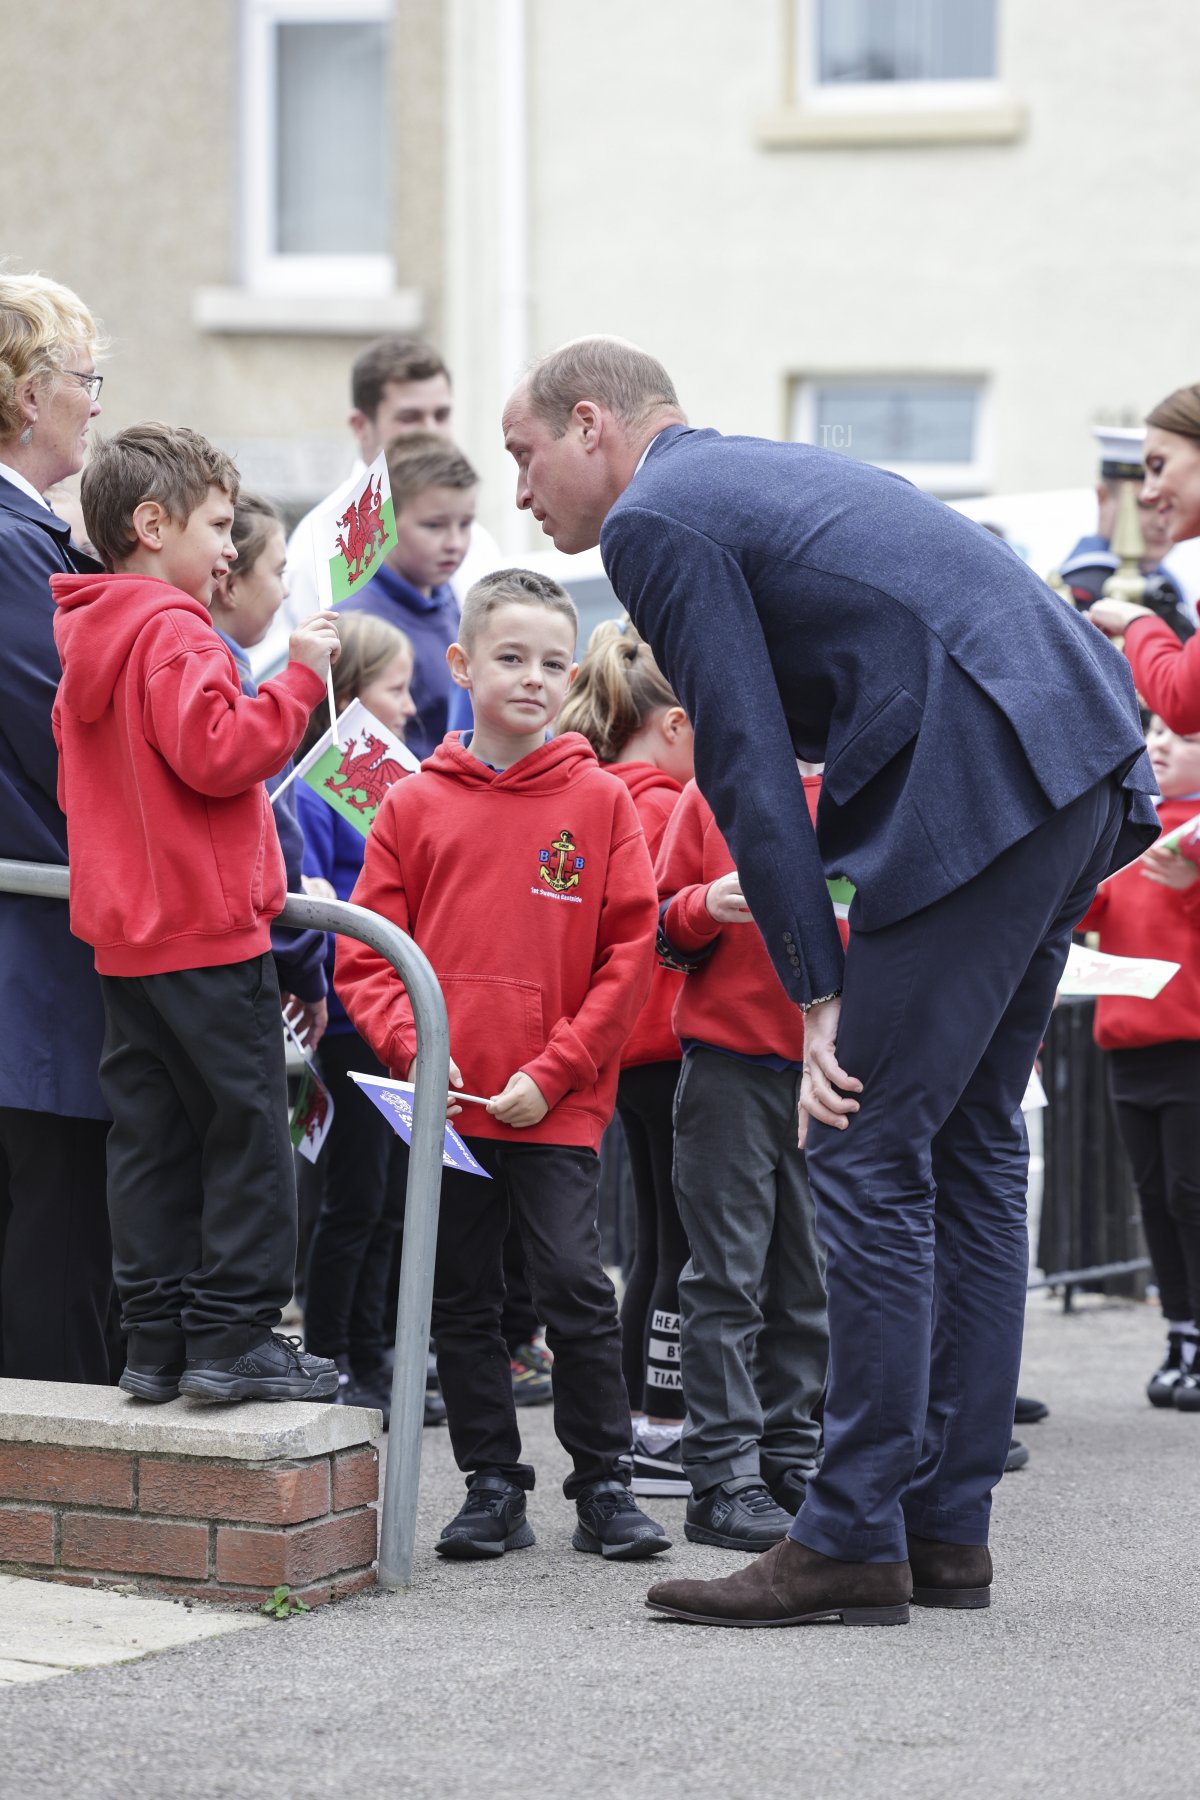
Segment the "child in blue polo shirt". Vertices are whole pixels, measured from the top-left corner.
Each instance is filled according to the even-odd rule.
[[[408,728],[406,743],[421,760],[436,748],[451,725],[450,705],[457,692],[446,662],[446,651],[458,634],[459,606],[449,582],[468,552],[478,478],[467,457],[440,433],[415,431],[395,440],[386,451],[397,535],[382,566],[361,593],[345,602],[340,610],[370,613],[403,630],[413,649],[412,699],[417,711]],[[456,711],[453,724],[470,726]]]

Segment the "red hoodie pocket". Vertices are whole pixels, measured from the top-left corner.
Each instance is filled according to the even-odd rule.
[[[537,983],[504,977],[440,974],[439,979],[447,1007],[452,1055],[458,1064],[467,1091],[487,1094],[499,1092],[516,1069],[546,1048],[541,989]]]

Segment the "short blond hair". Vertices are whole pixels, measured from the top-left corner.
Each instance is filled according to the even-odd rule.
[[[661,362],[621,338],[599,336],[577,339],[534,362],[524,382],[531,406],[556,436],[564,435],[573,408],[583,399],[600,403],[628,428],[638,428],[660,410],[669,410],[683,416],[672,380]]]
[[[464,453],[450,440],[440,433],[421,431],[406,433],[389,444],[385,451],[394,512],[398,513],[421,493],[433,487],[442,487],[465,492],[478,486],[479,477]]]
[[[38,273],[19,275],[0,272],[0,442],[18,435],[24,425],[17,398],[19,386],[32,379],[56,385],[65,372],[67,355],[81,348],[94,355],[103,347],[98,324],[79,297],[68,287]]]
[[[194,430],[146,421],[94,442],[81,482],[80,496],[87,532],[101,562],[110,572],[132,554],[138,542],[132,524],[133,511],[145,501],[156,501],[176,523],[184,524],[214,486],[236,503],[239,492],[239,476],[233,459]]]
[[[505,604],[539,605],[562,616],[570,624],[573,646],[578,634],[578,614],[571,596],[553,579],[541,573],[521,568],[509,568],[490,572],[472,585],[463,602],[458,634],[459,641],[468,651],[487,619]]]

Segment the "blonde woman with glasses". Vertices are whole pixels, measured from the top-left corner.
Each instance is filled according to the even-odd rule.
[[[70,934],[65,903],[0,892],[0,1377],[102,1383],[112,1378],[106,1336],[111,1289],[111,1259],[106,1202],[105,1149],[108,1116],[96,1080],[104,1024],[91,950]],[[55,514],[43,495],[82,469],[90,423],[100,411],[99,329],[83,302],[69,289],[43,276],[0,273],[0,626],[6,651],[0,661],[0,857],[61,865],[67,861],[66,826],[57,801],[58,762],[50,714],[61,672],[52,633],[51,574],[99,567],[72,543],[70,526]]]

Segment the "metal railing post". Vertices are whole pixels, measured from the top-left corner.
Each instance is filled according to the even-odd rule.
[[[413,1008],[419,1055],[417,1068],[396,1332],[391,1417],[378,1557],[380,1585],[393,1589],[410,1584],[414,1551],[434,1266],[441,1181],[449,1058],[448,1026],[444,1001],[433,969],[411,938],[379,915],[351,903],[289,895],[279,920],[289,926],[332,931],[362,940],[389,960],[403,981]],[[0,891],[67,901],[70,877],[65,866],[0,860]]]
[[[346,902],[331,902],[290,895],[280,919],[288,925],[333,930],[359,939],[389,959],[403,980],[413,1010],[418,1049],[396,1327],[391,1410],[379,1546],[379,1583],[391,1589],[408,1586],[412,1578],[433,1284],[449,1073],[449,1033],[444,999],[432,967],[412,939],[393,924],[365,908]]]

